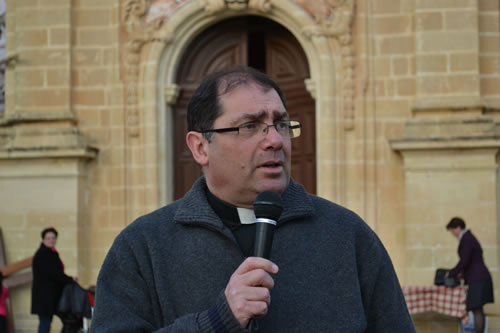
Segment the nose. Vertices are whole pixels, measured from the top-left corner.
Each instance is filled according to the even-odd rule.
[[[265,131],[264,141],[266,145],[266,149],[271,149],[275,150],[280,149],[283,145],[283,141],[284,139],[282,135],[277,131],[276,126],[272,125],[268,125],[266,130]]]

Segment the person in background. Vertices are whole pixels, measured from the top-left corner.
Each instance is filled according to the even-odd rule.
[[[50,227],[45,229],[41,232],[42,242],[33,259],[32,268],[33,273],[31,307],[31,313],[39,316],[39,322],[38,333],[49,333],[53,316],[57,312],[57,308],[61,295],[63,289],[65,284],[78,280],[69,276],[64,273],[64,265],[60,258],[58,253],[55,248],[58,234],[55,228]]]
[[[291,141],[300,135],[300,123],[289,118],[283,93],[276,83],[265,74],[248,67],[238,67],[213,73],[202,82],[189,102],[187,144],[195,160],[202,167],[203,175],[183,198],[139,219],[124,229],[115,240],[99,273],[91,332],[247,332],[252,329],[262,333],[325,332],[415,333],[397,277],[388,254],[373,230],[356,214],[334,203],[307,193],[304,188],[291,179]],[[253,203],[262,191],[272,191],[281,196],[284,208],[275,231],[270,260],[254,256],[255,218]]]
[[[467,311],[472,311],[474,315],[475,333],[483,333],[485,324],[485,318],[483,310],[484,304],[494,302],[492,278],[484,262],[482,249],[480,244],[476,238],[466,226],[464,220],[458,217],[453,217],[445,228],[459,239],[458,253],[460,258],[458,264],[446,274],[446,277],[463,277],[468,287],[466,301],[466,307]]]
[[[7,288],[2,284],[3,282],[3,275],[1,271],[0,272],[0,333],[6,333],[7,331],[7,305],[6,303],[9,296],[9,292]]]

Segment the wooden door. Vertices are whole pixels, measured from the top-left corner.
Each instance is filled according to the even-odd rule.
[[[174,173],[175,184],[174,195],[175,199],[182,197],[190,188],[195,180],[201,175],[201,169],[194,161],[185,141],[187,130],[186,112],[189,99],[200,82],[208,73],[242,64],[251,66],[267,73],[280,85],[286,97],[288,110],[292,119],[301,121],[303,128],[301,137],[292,140],[292,177],[298,182],[304,185],[310,193],[316,193],[315,142],[315,127],[314,102],[305,88],[304,80],[309,77],[308,63],[304,53],[294,36],[279,24],[263,18],[249,16],[224,21],[213,26],[195,38],[186,51],[178,72],[177,81],[181,89],[180,96],[173,110],[174,134]]]

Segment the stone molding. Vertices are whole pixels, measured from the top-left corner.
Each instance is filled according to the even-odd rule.
[[[474,116],[470,117],[453,117],[431,118],[416,118],[407,120],[405,124],[404,137],[388,139],[393,150],[400,151],[414,150],[455,149],[472,149],[497,147],[500,148],[500,122],[491,117],[485,116]]]
[[[5,128],[0,128],[0,159],[23,158],[69,157],[78,157],[86,159],[94,159],[97,155],[98,149],[89,145],[86,138],[77,128],[73,127],[9,127]]]
[[[139,106],[138,89],[140,58],[141,51],[144,46],[149,43],[158,41],[166,43],[173,39],[173,35],[167,31],[162,33],[161,28],[167,18],[153,21],[151,24],[146,24],[144,20],[149,8],[149,1],[145,0],[124,0],[123,23],[128,34],[128,40],[126,44],[126,62],[127,66],[126,83],[126,109],[127,129],[128,133],[131,137],[135,137],[139,136]]]
[[[336,202],[344,203],[347,197],[344,184],[346,168],[342,163],[332,165],[329,161],[345,161],[346,114],[343,110],[345,105],[343,84],[344,72],[342,66],[342,49],[339,41],[340,35],[334,34],[329,30],[321,36],[318,29],[312,34],[306,34],[303,28],[317,25],[315,18],[302,8],[293,0],[270,0],[271,7],[269,12],[260,11],[250,7],[252,1],[248,1],[247,11],[224,9],[213,15],[209,15],[202,0],[165,0],[165,6],[175,7],[174,3],[181,3],[182,7],[162,13],[153,10],[162,3],[152,3],[151,8],[141,24],[142,29],[148,29],[146,22],[154,23],[149,17],[162,20],[162,26],[152,34],[156,40],[171,37],[164,42],[144,42],[137,54],[141,56],[138,67],[140,70],[137,97],[140,102],[140,115],[137,119],[145,124],[136,124],[138,133],[149,124],[157,124],[158,137],[141,135],[145,144],[155,148],[158,153],[159,205],[172,201],[173,175],[171,161],[174,149],[173,144],[168,138],[172,130],[170,120],[173,110],[169,102],[169,86],[176,83],[177,67],[185,51],[185,48],[197,34],[222,19],[248,14],[259,15],[274,21],[286,27],[297,39],[303,48],[310,65],[310,79],[305,82],[307,89],[316,101],[316,133],[319,142],[333,141],[336,147],[327,148],[317,144],[317,171],[318,179],[333,179],[334,186],[328,186],[324,183],[318,183],[318,194]],[[337,3],[345,6],[350,3],[354,4],[356,0],[351,0]],[[124,44],[134,36],[127,34]],[[124,79],[126,92],[128,91],[126,79]],[[348,38],[341,41],[352,43]],[[132,212],[134,204],[130,202]],[[136,209],[142,209],[138,204]],[[126,137],[130,137],[129,130]]]
[[[338,42],[340,46],[340,52],[342,72],[341,85],[343,109],[345,122],[344,129],[353,129],[354,125],[354,100],[355,96],[354,81],[355,65],[354,50],[352,34],[352,28],[355,6],[355,0],[296,0],[294,1],[313,17],[315,24],[303,28],[303,32],[307,38],[312,38],[315,36],[320,36],[332,39]]]
[[[38,122],[36,123],[57,122],[76,122],[75,115],[71,112],[63,112],[65,111],[57,112],[43,112],[21,111],[17,111],[11,114],[6,114],[4,118],[0,118],[0,128],[4,126],[14,125],[26,123],[31,123]]]
[[[269,12],[271,9],[271,4],[269,0],[202,0],[202,5],[207,13],[210,15],[212,15],[216,13],[227,9],[241,11],[239,10],[254,9],[263,12]]]
[[[290,0],[303,8],[314,19],[314,24],[303,27],[303,34],[309,39],[319,36],[325,37],[336,41],[340,47],[340,57],[342,71],[341,88],[344,129],[352,129],[354,125],[354,101],[355,95],[354,82],[355,64],[352,34],[352,24],[356,0]],[[154,21],[150,24],[145,24],[144,19],[149,9],[149,0],[124,0],[123,23],[128,34],[128,40],[126,50],[127,75],[126,84],[126,102],[128,134],[133,137],[139,136],[139,106],[138,89],[140,58],[141,51],[146,44],[154,42],[160,42],[169,43],[173,38],[173,30],[162,28],[168,20],[168,16]],[[199,5],[209,15],[213,15],[225,10],[232,10],[239,11],[251,9],[264,13],[272,12],[272,2],[268,0],[202,0]],[[310,91],[311,95],[315,98],[315,93]]]
[[[180,87],[176,84],[171,84],[167,86],[166,86],[164,90],[165,100],[168,105],[173,106],[177,101],[180,91]]]

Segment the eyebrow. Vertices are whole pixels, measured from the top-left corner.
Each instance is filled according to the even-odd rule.
[[[246,113],[242,115],[230,123],[233,125],[236,125],[244,123],[246,121],[258,121],[266,117],[267,115],[266,111],[258,111],[260,112],[252,113]],[[273,121],[287,119],[288,117],[288,112],[275,110],[274,112],[273,110]]]

